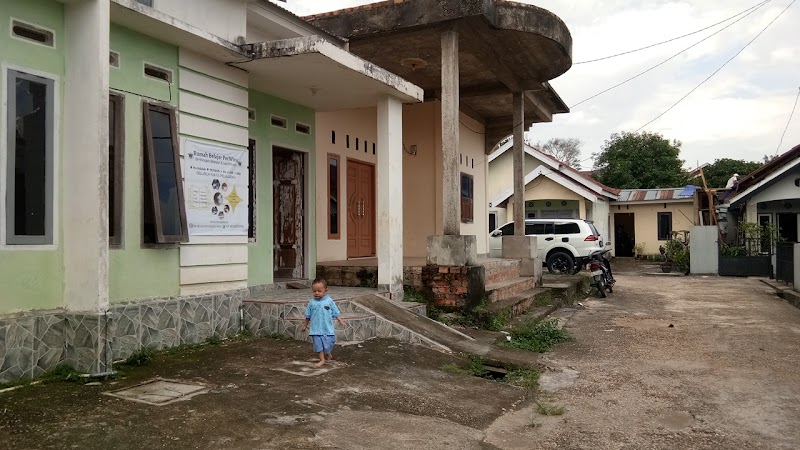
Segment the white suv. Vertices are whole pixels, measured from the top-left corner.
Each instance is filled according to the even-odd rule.
[[[582,267],[590,254],[595,251],[604,249],[604,242],[592,222],[578,219],[526,219],[526,236],[537,236],[537,244],[539,257],[551,273],[576,273]],[[489,240],[490,257],[502,257],[502,236],[514,235],[514,222],[506,224],[490,233]]]

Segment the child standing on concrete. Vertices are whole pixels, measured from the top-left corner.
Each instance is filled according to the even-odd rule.
[[[340,317],[341,313],[335,303],[327,293],[327,281],[321,278],[313,280],[312,287],[313,298],[309,302],[305,314],[305,322],[303,331],[307,331],[310,323],[311,327],[309,334],[312,337],[314,352],[318,353],[320,360],[314,367],[322,367],[328,361],[333,360],[332,351],[335,341],[335,334],[333,320],[337,320],[346,329],[348,324]]]

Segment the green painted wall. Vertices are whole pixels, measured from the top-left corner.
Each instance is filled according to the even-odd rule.
[[[62,3],[52,0],[0,0],[0,64],[12,66],[16,69],[42,72],[58,77],[58,105],[63,104],[63,77],[65,72],[64,51],[64,8]],[[28,310],[53,309],[63,305],[63,249],[59,245],[56,250],[0,250],[0,314]],[[10,37],[10,21],[12,17],[55,32],[55,48],[50,48]],[[61,147],[62,135],[59,127],[56,137],[57,153]],[[61,189],[57,187],[56,202],[61,205]],[[5,135],[0,152],[0,156],[4,156],[6,149]],[[63,241],[58,229],[56,234],[58,241]],[[6,182],[5,174],[1,174],[0,181]],[[61,166],[57,164],[55,171],[61,173]],[[4,82],[0,89],[5,92],[7,88]],[[63,152],[58,155],[63,159]],[[56,114],[61,115],[60,109]],[[60,205],[56,210],[61,211]]]
[[[250,138],[256,141],[257,155],[256,159],[257,173],[256,208],[257,212],[256,225],[256,242],[249,244],[248,263],[249,274],[248,281],[250,286],[273,283],[273,191],[272,184],[273,176],[272,153],[273,147],[281,147],[308,153],[306,160],[307,185],[309,190],[306,194],[306,231],[309,260],[305,262],[312,278],[316,272],[316,236],[315,197],[316,183],[314,175],[316,173],[314,152],[315,148],[315,114],[313,110],[260,92],[251,90],[249,94],[249,106],[256,111],[256,120],[250,122]],[[270,115],[276,115],[288,120],[287,129],[281,129],[270,125]],[[295,125],[297,121],[310,125],[312,132],[310,136],[295,132]]]
[[[110,85],[112,90],[124,94],[125,126],[124,169],[124,202],[123,249],[111,249],[110,254],[110,300],[116,302],[135,298],[173,296],[179,295],[179,252],[178,248],[162,249],[142,248],[142,212],[143,196],[142,163],[142,101],[154,101],[144,96],[165,102],[170,101],[176,108],[178,104],[177,70],[178,66],[178,48],[121,27],[112,25],[110,39],[110,48],[120,54],[120,68],[110,68]],[[173,71],[173,85],[171,90],[165,82],[144,77],[143,72],[144,61]]]

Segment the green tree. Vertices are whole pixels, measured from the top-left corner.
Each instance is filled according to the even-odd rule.
[[[679,158],[681,143],[676,140],[670,141],[657,133],[643,132],[639,133],[623,132],[614,134],[604,144],[600,152],[594,155],[594,177],[602,183],[612,187],[623,189],[643,189],[681,187],[687,183],[687,177],[683,168],[683,161]]]
[[[758,162],[750,162],[743,160],[738,160],[726,158],[716,160],[711,164],[704,168],[704,172],[708,187],[713,188],[724,188],[730,178],[735,174],[743,176],[761,167],[762,163]],[[702,181],[699,177],[695,184],[702,186]]]
[[[580,163],[580,150],[582,143],[579,139],[573,138],[552,138],[546,141],[533,144],[534,147],[543,152],[552,156],[562,162],[572,167],[578,167]]]

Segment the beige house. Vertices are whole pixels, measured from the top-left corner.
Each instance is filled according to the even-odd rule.
[[[698,217],[693,186],[685,188],[667,189],[621,190],[617,200],[611,203],[611,221],[613,233],[612,240],[612,250],[615,256],[633,256],[637,253],[644,255],[659,255],[659,247],[669,240],[673,231],[690,230],[697,222]]]
[[[609,239],[611,227],[609,212],[609,204],[617,198],[618,190],[605,186],[552,157],[530,146],[525,145],[524,170],[527,174],[524,180],[525,190],[524,197],[525,218],[566,219],[581,219],[593,221],[596,227],[604,239]],[[510,150],[514,144],[510,140],[488,157],[489,170],[487,187],[490,200],[487,233],[511,221],[515,206],[513,200],[512,178],[513,158]]]

